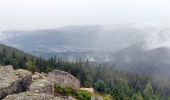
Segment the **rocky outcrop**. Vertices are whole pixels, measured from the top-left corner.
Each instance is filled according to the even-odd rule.
[[[29,91],[36,93],[40,93],[49,94],[53,95],[54,93],[54,84],[48,80],[46,79],[40,79],[34,82],[30,85]]]
[[[18,75],[18,76],[21,80],[20,85],[22,90],[20,91],[24,91],[28,90],[28,89],[32,82],[32,76],[31,72],[27,71],[28,70],[19,69],[17,70],[16,71],[16,75]]]
[[[27,89],[29,85],[30,85],[32,80],[30,80],[31,78],[31,74],[27,74],[25,73],[29,73],[29,72],[25,70],[21,70],[15,71],[12,66],[1,66],[0,69],[0,99],[1,99],[7,96],[8,95],[21,92]]]
[[[59,70],[55,70],[51,72],[48,74],[35,72],[33,76],[32,73],[26,70],[22,69],[14,70],[12,66],[0,66],[0,99],[9,100],[77,100],[70,96],[58,95],[56,95],[61,97],[53,97],[56,96],[54,90],[54,85],[59,85],[65,87],[69,87],[75,89],[80,89],[80,84],[79,80],[70,74],[66,72]],[[82,88],[87,91],[90,89]],[[92,98],[96,100],[101,100],[99,99],[98,99]],[[92,91],[91,89],[90,91]]]
[[[80,87],[80,81],[76,78],[70,74],[66,72],[59,70],[55,70],[51,72],[50,72],[47,77],[48,77],[50,81],[51,81],[55,84],[60,85],[65,87],[69,87],[75,89],[79,89]]]
[[[41,73],[35,72],[32,76],[32,80],[35,81],[41,79],[47,79],[47,74],[43,73]]]
[[[0,99],[6,98],[4,99],[7,100],[73,100],[73,98],[67,96],[63,98],[55,97],[53,97],[54,91],[54,84],[58,84],[64,86],[70,87],[72,88],[76,88],[76,89],[80,87],[80,81],[70,74],[63,71],[56,70],[48,74],[35,72],[34,75],[30,74],[32,73],[28,71],[23,69],[14,70],[12,66],[1,66],[0,69]],[[20,93],[21,92],[23,93]]]
[[[14,75],[16,74],[14,73],[10,73],[10,75],[9,76],[5,75],[5,73],[0,73],[1,75],[4,74],[3,76],[4,77],[0,76],[0,99],[1,99],[8,95],[20,92],[20,84],[21,80],[16,76],[13,76]],[[10,77],[11,75],[14,77]]]
[[[0,66],[0,71],[3,71],[8,73],[9,72],[14,71],[13,67],[10,65],[6,66]]]
[[[68,100],[70,99],[65,99],[57,97],[53,97],[52,95],[44,94],[35,93],[29,92],[23,92],[23,93],[11,95],[6,97],[4,100]]]

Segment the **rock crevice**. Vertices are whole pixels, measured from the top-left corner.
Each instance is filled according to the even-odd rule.
[[[72,99],[67,99],[60,97],[54,97],[54,85],[58,84],[67,87],[76,88],[76,89],[80,88],[80,81],[70,74],[66,72],[58,70],[55,70],[51,72],[48,74],[35,72],[33,76],[32,73],[26,70],[22,69],[20,69],[14,70],[12,66],[0,66],[0,99],[9,100],[74,100]]]

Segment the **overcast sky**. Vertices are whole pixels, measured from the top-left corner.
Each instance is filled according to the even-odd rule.
[[[0,0],[0,30],[24,29],[36,29],[53,28],[68,25],[82,25],[101,24],[99,25],[106,24],[111,24],[134,23],[169,23],[170,21],[170,0]]]

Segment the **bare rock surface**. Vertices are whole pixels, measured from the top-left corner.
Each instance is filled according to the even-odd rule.
[[[58,97],[53,97],[52,95],[44,94],[35,93],[29,92],[23,92],[23,93],[11,95],[7,96],[4,100],[67,100],[69,99],[65,99]]]
[[[7,96],[8,95],[21,92],[25,90],[26,90],[26,89],[31,82],[31,80],[29,80],[31,78],[30,75],[32,74],[27,74],[25,72],[29,73],[25,70],[19,70],[19,72],[15,71],[12,66],[0,66],[0,99],[1,99]],[[30,78],[28,79],[27,79],[28,76]],[[24,72],[25,74],[23,74]]]
[[[35,72],[32,76],[32,80],[35,81],[41,79],[47,79],[47,75],[45,73],[41,73]]]
[[[37,80],[30,85],[29,91],[36,93],[40,93],[49,94],[53,95],[54,93],[54,84],[48,80],[46,79],[41,79]]]
[[[22,69],[18,69],[17,71],[16,69],[16,74],[17,74],[20,79],[21,77],[21,81],[22,91],[24,91],[28,90],[28,89],[32,82],[32,73],[26,70]]]
[[[13,67],[10,65],[6,66],[0,66],[0,71],[9,72],[14,71]]]
[[[59,70],[53,70],[55,71],[50,72],[47,77],[51,80],[49,81],[51,81],[55,84],[60,85],[65,87],[69,87],[75,89],[79,89],[80,87],[80,81],[72,75],[66,72]]]
[[[26,70],[22,69],[14,70],[12,66],[8,65],[10,66],[0,66],[0,100],[2,99],[7,100],[75,100],[74,98],[69,96],[61,97],[54,97],[54,84],[60,85],[65,87],[69,87],[75,89],[79,89],[80,87],[80,81],[76,78],[70,74],[66,72],[59,70],[55,70],[51,72],[48,74],[35,72],[33,76],[32,73]]]

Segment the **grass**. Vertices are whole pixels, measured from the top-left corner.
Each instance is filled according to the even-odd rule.
[[[93,94],[87,91],[79,90],[71,89],[73,88],[64,87],[56,85],[55,86],[55,93],[62,95],[69,96],[71,96],[79,100],[91,100],[91,96],[93,96]]]

